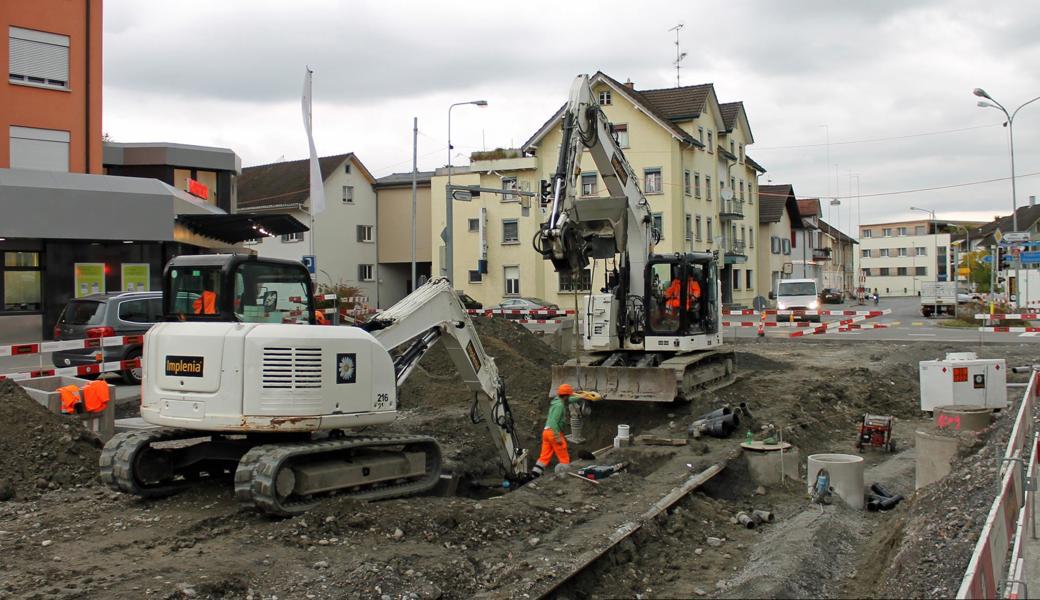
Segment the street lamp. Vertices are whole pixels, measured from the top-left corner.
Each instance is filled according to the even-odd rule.
[[[933,235],[936,233],[935,228],[935,211],[911,206],[909,209],[928,213],[930,216],[929,225],[929,231],[928,233]],[[914,252],[913,263],[915,272],[913,278],[915,293],[916,291],[917,278],[916,269],[916,247],[914,247]],[[933,254],[938,258],[936,249],[933,246]],[[938,279],[938,268],[936,274],[936,282]]]
[[[977,106],[984,108],[995,108],[1004,113],[1007,118],[1005,125],[1009,130],[1009,138],[1011,169],[1012,201],[1012,224],[1013,232],[1018,232],[1016,183],[1013,134],[1013,121],[1018,112],[1030,103],[1040,100],[1040,95],[1022,104],[1011,113],[1002,105],[981,88],[974,88],[973,93],[976,97],[984,98],[990,102],[978,101]],[[1016,259],[1015,268],[1015,276],[1016,288],[1019,282],[1018,262]],[[999,266],[994,264],[995,269]]]
[[[448,181],[446,189],[446,212],[445,241],[446,255],[444,268],[449,282],[453,282],[453,200],[451,196],[447,191],[451,187],[452,165],[452,154],[453,146],[451,143],[451,111],[455,106],[470,105],[474,105],[480,107],[486,107],[489,103],[485,100],[476,100],[472,101],[460,102],[449,105],[448,112]]]

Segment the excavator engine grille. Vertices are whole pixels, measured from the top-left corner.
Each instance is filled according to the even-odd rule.
[[[322,353],[320,348],[286,347],[265,347],[263,351],[261,384],[263,389],[316,389],[322,387]]]

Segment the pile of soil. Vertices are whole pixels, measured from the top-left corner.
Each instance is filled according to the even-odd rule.
[[[1015,415],[1015,411],[1004,411],[994,424],[982,432],[975,444],[962,446],[962,454],[954,461],[950,474],[941,480],[918,491],[910,498],[908,512],[889,543],[892,559],[880,580],[881,584],[876,596],[884,598],[928,597],[952,599],[957,593],[998,488],[999,467],[996,459],[1004,454]]]
[[[18,499],[32,498],[49,489],[89,483],[97,479],[100,440],[74,419],[52,413],[32,399],[13,381],[0,379],[0,500],[11,495]]]

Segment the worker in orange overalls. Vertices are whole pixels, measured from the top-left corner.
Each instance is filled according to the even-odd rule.
[[[567,405],[574,391],[571,385],[565,383],[559,386],[557,394],[551,401],[546,423],[542,433],[542,442],[540,455],[532,470],[532,474],[537,477],[543,474],[545,468],[549,466],[554,454],[562,465],[569,465],[571,461],[569,456],[566,439],[562,433],[567,412]]]
[[[217,293],[208,289],[204,289],[200,297],[193,300],[193,312],[197,315],[213,315],[217,314]]]
[[[680,300],[681,284],[679,278],[674,278],[665,293],[666,305],[669,309],[677,312],[680,306]],[[700,300],[701,296],[701,288],[699,282],[691,276],[687,280],[687,310],[692,309],[695,302]]]
[[[325,316],[322,309],[315,309],[315,319],[317,325],[329,325],[329,320]]]

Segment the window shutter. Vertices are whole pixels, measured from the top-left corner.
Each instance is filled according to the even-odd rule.
[[[357,241],[360,242],[364,241],[364,232],[363,227],[362,225],[358,225],[356,226],[357,230]]]
[[[67,87],[69,70],[68,45],[68,37],[12,27],[10,31],[9,44],[9,75],[45,79],[52,83],[60,82],[63,87]]]
[[[364,272],[364,265],[359,264],[358,267],[358,280],[363,282],[365,273]]]

